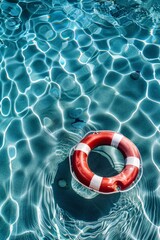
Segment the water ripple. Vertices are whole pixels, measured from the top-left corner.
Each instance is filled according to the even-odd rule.
[[[124,240],[139,239],[156,240],[160,238],[159,226],[160,222],[158,217],[160,198],[159,192],[160,180],[159,150],[160,140],[159,136],[160,126],[159,104],[160,100],[159,78],[160,74],[159,47],[159,5],[157,1],[145,1],[145,5],[138,1],[97,1],[72,1],[68,0],[52,1],[26,1],[22,0],[10,1],[3,0],[0,4],[0,64],[1,68],[0,79],[0,125],[0,161],[1,165],[0,178],[0,240],[9,239],[14,240],[33,239],[98,240]],[[84,188],[71,177],[68,157],[71,149],[89,131],[107,129],[121,132],[133,141],[140,150],[143,163],[143,175],[140,181],[130,191],[109,195],[100,195]],[[118,172],[121,165],[118,161],[118,155],[112,151],[108,151],[108,156],[111,161],[116,158],[115,168]],[[107,158],[103,151],[94,151],[94,157],[102,159]]]

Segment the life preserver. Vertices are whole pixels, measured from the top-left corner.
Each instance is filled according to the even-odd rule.
[[[99,132],[95,132],[88,135],[75,147],[73,154],[71,158],[71,168],[72,172],[78,181],[89,188],[102,193],[109,193],[113,192],[122,191],[128,188],[135,180],[139,172],[140,166],[140,161],[141,159],[140,154],[136,146],[127,138],[121,134],[115,132],[109,131],[103,131]],[[97,175],[92,172],[88,165],[88,156],[91,150],[96,147],[102,145],[109,145],[115,147],[120,150],[123,155],[125,159],[125,166],[121,172],[117,175],[112,177],[102,177]]]

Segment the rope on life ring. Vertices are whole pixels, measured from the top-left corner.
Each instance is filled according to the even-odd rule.
[[[141,157],[139,151],[133,142],[132,142],[127,138],[121,134],[111,131],[102,131],[98,132],[95,132],[88,135],[81,140],[75,148],[72,157],[71,155],[70,163],[71,171],[73,175],[80,183],[93,190],[102,193],[111,193],[119,191],[124,191],[133,184],[137,177],[141,166]],[[101,145],[109,145],[114,147],[120,150],[124,157],[125,161],[125,165],[123,169],[120,173],[115,176],[111,177],[102,177],[97,175],[92,172],[88,165],[88,156],[91,150]]]

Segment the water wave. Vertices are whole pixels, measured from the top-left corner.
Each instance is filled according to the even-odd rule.
[[[128,7],[117,2],[69,1],[64,0],[56,1],[9,1],[3,0],[0,4],[0,62],[1,66],[0,97],[1,102],[0,129],[0,161],[1,165],[0,176],[0,239],[31,239],[59,239],[63,240],[68,239],[124,240],[135,239],[159,240],[159,183],[159,124],[160,120],[159,113],[160,92],[159,85],[160,67],[159,54],[159,37],[155,25],[151,25],[147,28],[143,21],[139,22],[133,16],[140,17],[136,12],[139,7],[128,12]],[[89,131],[102,129],[118,131],[130,138],[137,146],[141,153],[143,164],[143,176],[136,186],[127,192],[104,196],[87,190],[72,179],[69,167],[69,151]],[[110,158],[114,161],[116,155],[110,154]],[[102,157],[102,152],[98,152],[98,158]],[[139,6],[141,1],[136,1]]]

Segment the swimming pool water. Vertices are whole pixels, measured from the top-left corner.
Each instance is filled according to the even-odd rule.
[[[70,0],[47,0],[43,1],[27,0],[2,0],[0,4],[0,62],[1,66],[0,79],[0,127],[0,240],[33,240],[37,239],[50,240],[89,240],[93,239],[100,240],[160,240],[160,220],[159,216],[160,204],[160,164],[159,160],[160,150],[160,61],[159,12],[160,6],[158,1],[122,1],[116,1]],[[70,149],[81,140],[86,133],[90,131],[103,129],[121,132],[135,143],[140,151],[143,163],[143,176],[136,186],[127,192],[108,195],[100,195],[85,188],[79,184],[72,178],[69,167],[69,158]],[[113,149],[106,152],[101,149],[91,154],[92,159],[102,171],[104,167],[119,172],[123,165],[123,161]],[[98,163],[97,159],[104,163],[104,165]]]

